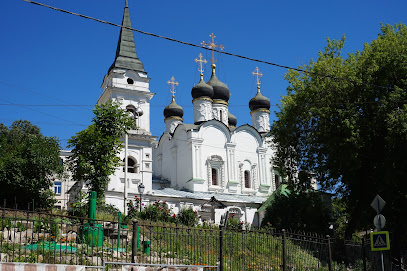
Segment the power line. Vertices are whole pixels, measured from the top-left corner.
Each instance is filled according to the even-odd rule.
[[[33,109],[22,105],[15,105],[24,108],[28,110],[29,110],[40,113],[41,114],[51,117],[62,120],[62,121],[71,123],[72,124],[80,126],[86,126],[82,124],[81,124],[68,120],[61,118],[57,116],[46,113],[36,110]],[[9,104],[14,104],[6,100],[2,99],[0,99],[0,101],[3,101],[8,103]]]
[[[51,96],[45,95],[42,93],[34,91],[30,89],[28,89],[24,87],[16,85],[12,83],[1,80],[0,79],[0,84],[2,84],[12,88],[27,92],[32,93],[36,95],[45,97],[45,98],[59,102],[65,103],[65,101]]]
[[[13,103],[7,104],[1,104],[0,102],[0,106],[19,106],[36,107],[92,107],[95,105],[88,105],[70,104],[72,105],[66,104],[68,105],[62,104],[11,104]]]
[[[0,106],[12,106],[35,107],[93,107],[96,105],[92,105],[70,104],[27,104],[5,103],[0,103]],[[329,104],[334,105],[353,105],[372,104],[376,104],[381,103],[384,101],[380,100],[376,100],[374,101],[352,102],[334,102]],[[407,103],[407,100],[396,100],[392,101],[385,101],[385,102],[390,103]],[[312,103],[306,103],[309,105],[326,105],[326,102],[314,102]],[[158,105],[150,104],[150,107],[157,108],[164,108],[169,105]],[[241,105],[229,104],[228,107],[248,107],[248,104],[244,105]],[[186,108],[194,107],[194,105],[192,105],[178,104],[182,107],[188,107]],[[274,107],[278,107],[280,105],[276,104],[271,104],[270,106]]]
[[[203,46],[187,42],[164,36],[148,32],[133,28],[120,25],[81,14],[65,10],[47,5],[29,0],[22,0],[24,1],[33,4],[49,8],[58,11],[72,15],[78,16],[87,19],[106,24],[114,26],[131,30],[142,34],[151,36],[190,46],[206,50],[214,51],[218,53],[236,57],[244,59],[251,61],[265,64],[281,68],[292,70],[309,74],[321,77],[329,78],[334,80],[345,81],[355,84],[363,85],[385,89],[396,90],[393,87],[377,85],[369,83],[354,80],[347,78],[338,77],[328,74],[324,74],[305,70],[275,63],[268,61],[253,58],[224,51],[220,51],[216,49],[204,47]]]

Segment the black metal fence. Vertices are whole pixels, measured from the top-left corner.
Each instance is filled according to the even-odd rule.
[[[123,224],[117,216],[115,219],[90,221],[86,218],[62,216],[62,215],[18,211],[1,209],[0,246],[1,250],[0,261],[9,262],[54,263],[101,266],[105,262],[130,262],[171,265],[196,265],[219,266],[221,270],[381,270],[380,253],[370,251],[367,245],[353,242],[341,242],[327,237],[314,234],[271,230],[256,230],[236,231],[214,226],[190,228],[171,224],[143,221],[133,221]],[[386,266],[390,267],[390,255],[386,252],[384,256]]]

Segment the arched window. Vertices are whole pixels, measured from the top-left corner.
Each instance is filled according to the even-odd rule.
[[[134,80],[131,78],[127,78],[127,83],[132,85],[133,83],[134,85]]]
[[[137,167],[138,169],[137,161],[135,159],[128,157],[128,163],[127,172],[132,173],[137,173]],[[123,159],[123,173],[125,170],[125,159]]]
[[[212,168],[212,185],[218,185],[218,170],[216,168]]]
[[[250,184],[250,172],[249,170],[245,170],[244,173],[245,188],[249,188],[251,187]]]
[[[221,109],[219,112],[219,119],[222,123],[223,121],[223,113]]]

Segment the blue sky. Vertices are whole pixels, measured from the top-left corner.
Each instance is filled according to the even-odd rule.
[[[119,32],[119,28],[99,23],[34,5],[20,0],[2,0],[0,4],[0,122],[9,125],[15,120],[26,119],[39,126],[45,135],[59,137],[63,149],[70,137],[90,124],[92,116],[92,109],[102,91],[100,87],[104,76],[114,59]],[[318,51],[324,48],[327,37],[337,39],[346,34],[345,53],[363,49],[363,44],[376,38],[380,30],[380,23],[406,23],[407,1],[401,0],[384,2],[375,0],[367,1],[231,1],[142,1],[128,0],[133,28],[197,44],[210,40],[209,34],[213,32],[216,36],[216,42],[224,45],[225,51],[289,66],[296,67],[317,57]],[[173,75],[179,83],[175,99],[184,109],[184,123],[193,123],[191,89],[199,80],[199,73],[194,59],[201,53],[209,60],[210,54],[203,50],[140,34],[134,32],[138,54],[150,78],[150,90],[156,94],[151,103],[151,132],[158,137],[165,130],[163,108],[171,102],[170,88],[166,83]],[[218,78],[227,84],[232,94],[229,109],[237,118],[239,125],[252,122],[247,102],[256,94],[256,84],[252,73],[257,66],[264,75],[262,79],[262,93],[271,100],[271,119],[274,120],[280,97],[286,93],[287,82],[283,79],[284,69],[224,55],[219,57],[217,72]],[[124,0],[38,0],[42,3],[119,24],[123,15]],[[207,81],[210,76],[210,67],[208,63],[204,77]]]

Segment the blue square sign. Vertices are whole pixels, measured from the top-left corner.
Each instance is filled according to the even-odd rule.
[[[380,231],[382,232],[377,232],[371,233],[370,237],[371,241],[371,250],[374,251],[389,250],[390,248],[389,234],[388,231]]]

